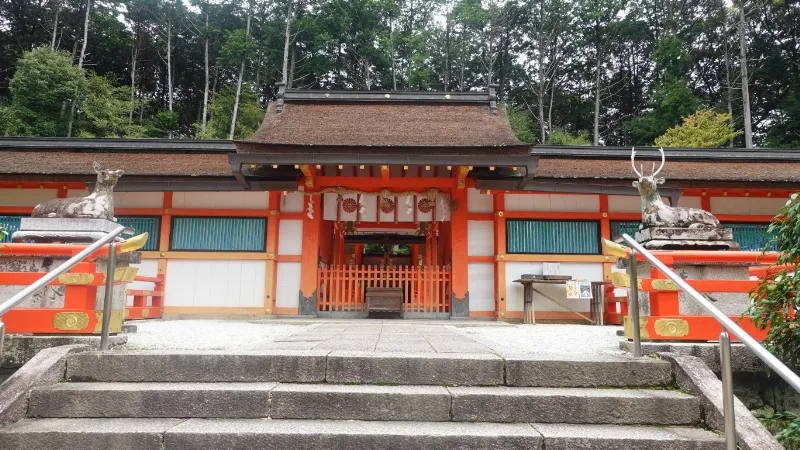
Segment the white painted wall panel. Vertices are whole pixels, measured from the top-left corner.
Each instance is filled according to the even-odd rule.
[[[523,311],[523,289],[521,284],[512,282],[520,278],[522,274],[542,274],[543,264],[538,262],[507,262],[506,267],[506,277],[507,311]],[[603,277],[602,268],[602,263],[567,263],[561,262],[561,271],[562,275],[571,275],[574,280],[602,281]],[[582,312],[589,311],[590,307],[589,300],[567,299],[564,285],[538,285],[537,289],[558,300],[571,308]],[[534,293],[534,309],[538,311],[569,311],[552,302]]]
[[[468,223],[468,256],[490,256],[494,255],[494,221],[478,221],[470,220]]]
[[[264,305],[264,295],[266,262],[246,260],[182,260],[174,259],[167,262],[167,270],[165,306],[220,307],[259,307]]]
[[[473,213],[493,213],[493,202],[494,196],[490,195],[482,194],[480,190],[472,188],[468,188],[467,191],[467,198],[468,212]]]
[[[278,254],[281,255],[300,255],[302,252],[302,244],[303,222],[302,220],[280,220],[279,225],[279,232]]]
[[[599,212],[599,195],[593,195],[551,194],[505,194],[506,210],[511,211],[529,211],[548,212],[552,211],[563,212]]]
[[[398,196],[398,222],[414,222],[414,211],[417,207],[417,200],[416,196]]]
[[[164,192],[114,192],[114,200],[115,208],[162,208]]]
[[[775,198],[728,197],[711,197],[711,212],[715,214],[734,214],[757,215],[777,215],[780,210],[780,208],[784,206],[787,199]]]
[[[469,307],[470,311],[495,311],[494,267],[494,263],[468,263],[468,270]]]
[[[57,190],[53,189],[0,189],[0,198],[3,206],[35,206],[45,201],[52,199],[57,198]],[[83,190],[81,196],[86,196],[87,192]]]
[[[565,212],[599,212],[599,195],[579,195],[557,194],[550,194],[550,211]]]
[[[361,221],[366,222],[377,222],[377,213],[378,209],[376,199],[377,196],[367,195],[362,195],[360,199],[361,205],[359,208],[363,207],[364,210],[360,217]]]
[[[263,191],[246,191],[244,192],[177,192],[173,193],[173,208],[196,208],[219,209],[269,209],[269,192]]]
[[[295,213],[304,212],[305,208],[304,199],[304,192],[291,192],[281,196],[281,202],[280,211],[284,212]],[[319,210],[320,201],[316,198],[315,205],[315,209]]]
[[[148,260],[143,260],[138,264],[131,264],[132,267],[136,267],[139,269],[136,276],[141,276],[156,277],[158,273],[158,260],[154,259],[146,259]],[[127,284],[126,289],[143,290],[153,290],[155,284],[151,282],[135,282],[137,281]],[[133,296],[128,296],[126,305],[133,306]],[[151,298],[147,298],[147,306],[152,305]]]
[[[608,195],[608,206],[609,212],[641,212],[641,207],[640,196],[637,196]]]
[[[701,197],[693,196],[681,196],[678,202],[678,206],[680,207],[701,208]]]
[[[277,267],[276,306],[278,307],[297,308],[299,305],[299,300],[301,269],[301,263],[297,262],[278,262]]]
[[[331,221],[335,221],[337,219],[337,215],[338,203],[336,199],[336,194],[332,193],[324,193],[321,198],[322,198],[323,216],[323,220]]]

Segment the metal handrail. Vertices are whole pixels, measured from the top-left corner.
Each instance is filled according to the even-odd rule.
[[[5,325],[2,320],[3,315],[15,307],[24,300],[46,286],[61,275],[88,257],[110,241],[109,247],[108,262],[104,300],[104,309],[102,323],[100,348],[107,351],[111,311],[111,302],[113,289],[116,254],[116,245],[114,241],[121,233],[133,234],[134,230],[126,227],[120,226],[109,233],[57,267],[29,286],[0,305],[0,364],[3,360],[3,344],[5,332]]]
[[[726,441],[727,450],[736,450],[735,418],[733,397],[730,332],[785,381],[798,392],[800,392],[800,377],[790,369],[726,315],[650,252],[642,246],[628,234],[623,234],[623,238],[632,248],[630,253],[631,275],[631,306],[634,353],[634,357],[641,357],[641,346],[638,303],[638,287],[636,269],[636,254],[639,253],[669,279],[677,285],[710,314],[723,327],[720,337],[720,356],[723,390],[723,405]]]

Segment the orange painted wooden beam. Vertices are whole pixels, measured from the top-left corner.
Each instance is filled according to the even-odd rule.
[[[467,194],[465,189],[453,191],[452,198],[456,203],[456,210],[451,213],[450,228],[451,248],[452,266],[451,264],[452,276],[452,292],[454,299],[463,299],[467,297],[468,291],[468,235],[467,212]]]
[[[755,288],[758,282],[754,280],[699,280],[687,279],[686,282],[699,292],[710,293],[746,293]],[[651,292],[672,292],[672,291],[652,286],[657,279],[645,278],[641,280],[642,283],[641,290]],[[676,292],[681,290],[679,288],[673,291]]]
[[[683,196],[728,197],[744,197],[767,198],[788,198],[793,191],[776,189],[730,189],[714,188],[710,189],[696,188],[683,189]]]
[[[307,299],[316,296],[318,268],[319,246],[322,211],[321,197],[317,196],[309,196],[307,194],[304,198],[304,205],[308,205],[309,201],[313,202],[314,213],[311,218],[306,214],[303,218],[303,228],[302,232],[303,238],[302,246],[300,294]]]
[[[306,188],[315,188],[319,186],[316,168],[314,165],[302,164],[304,165],[300,165],[300,169],[304,176],[303,183]]]
[[[20,182],[2,181],[0,184],[0,188],[5,189],[80,189],[86,189],[86,183],[74,182],[42,182],[30,181]]]
[[[711,316],[664,315],[658,316],[652,315],[647,317],[646,331],[649,336],[645,337],[643,332],[643,339],[647,339],[655,341],[662,340],[699,341],[718,341],[721,330],[721,325]],[[656,334],[656,324],[659,320],[670,321],[685,321],[688,325],[688,334],[681,336],[668,336]],[[766,335],[766,331],[757,329],[748,317],[733,316],[729,316],[731,320],[735,321],[744,331],[758,341],[762,341]],[[738,340],[732,333],[731,340]]]
[[[0,285],[29,285],[34,283],[46,275],[46,272],[0,272]],[[87,286],[105,286],[104,273],[93,272],[89,274],[93,276],[93,281],[83,284]],[[56,279],[51,282],[47,285],[65,285]]]
[[[143,296],[160,297],[164,295],[164,293],[160,291],[148,290],[128,290],[126,295],[139,296]]]
[[[380,176],[382,181],[387,182],[391,178],[390,173],[390,167],[387,165],[381,165],[380,168]]]
[[[504,257],[507,249],[506,238],[506,221],[504,212],[505,208],[505,193],[499,193],[494,195],[494,211],[493,215],[494,223],[494,249],[496,257],[494,269],[495,293],[495,306],[497,318],[506,318],[506,265]]]
[[[265,249],[267,256],[272,255],[274,258],[266,260],[265,277],[265,282],[264,305],[266,313],[271,314],[274,310],[277,285],[277,267],[279,235],[279,228],[281,217],[279,209],[281,200],[281,193],[277,191],[269,192],[269,211],[270,215],[267,222]]]
[[[14,308],[8,312],[2,317],[6,325],[6,333],[12,333],[53,334],[93,334],[96,326],[98,322],[95,310],[68,308]],[[68,313],[84,313],[88,318],[88,323],[84,328],[77,330],[60,330],[54,327],[54,319],[57,314]]]
[[[466,178],[471,168],[470,166],[456,166],[452,171],[452,175],[456,178],[457,182],[456,189],[464,189],[466,186]]]
[[[88,247],[88,245],[78,244],[53,244],[43,243],[39,244],[25,243],[4,243],[0,245],[0,254],[13,255],[48,255],[71,256],[75,255]],[[104,245],[86,259],[86,261],[90,261],[99,256],[108,255],[109,245]],[[117,245],[115,253],[121,253],[121,249]]]

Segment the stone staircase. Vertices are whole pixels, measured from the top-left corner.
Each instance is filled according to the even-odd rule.
[[[322,351],[231,352],[194,351],[112,351],[69,354],[66,367],[67,382],[36,389],[30,395],[27,418],[0,430],[0,449],[28,450],[77,449],[85,450],[148,449],[404,449],[665,449],[725,449],[720,435],[703,429],[703,414],[699,399],[672,388],[673,375],[668,362],[648,358],[637,360],[625,357],[590,357],[498,356],[491,354],[443,354]]]

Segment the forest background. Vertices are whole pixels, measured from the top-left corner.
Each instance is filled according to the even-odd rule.
[[[496,83],[514,129],[523,141],[551,144],[664,145],[800,147],[800,0],[739,1],[717,0],[273,0],[0,0],[0,135],[112,137],[245,138],[257,128],[263,118],[266,104],[275,97],[277,81],[298,89],[345,89],[477,91]]]

